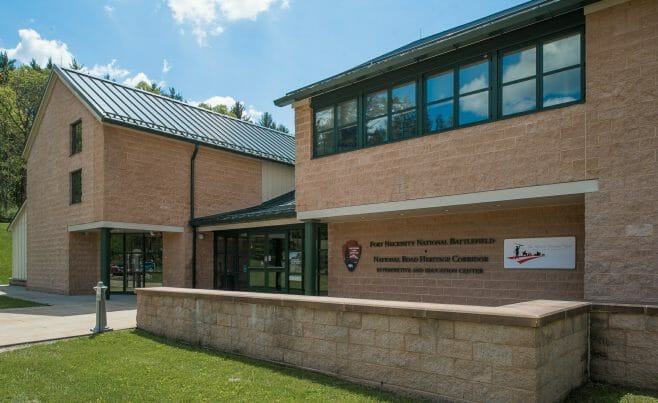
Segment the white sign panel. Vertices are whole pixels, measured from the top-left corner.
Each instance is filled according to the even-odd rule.
[[[575,251],[576,241],[575,237],[551,237],[547,238],[504,239],[504,268],[509,269],[575,269]]]

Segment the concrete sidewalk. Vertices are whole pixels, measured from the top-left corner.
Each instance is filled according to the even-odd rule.
[[[38,307],[5,309],[0,310],[0,348],[21,344],[38,342],[91,334],[90,329],[95,326],[95,295],[67,296],[27,290],[23,287],[1,285],[0,290],[0,295],[42,303],[51,305]],[[136,297],[132,295],[112,295],[107,304],[107,318],[108,326],[115,330],[134,328],[136,324]]]

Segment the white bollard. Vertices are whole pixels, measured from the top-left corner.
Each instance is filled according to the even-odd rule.
[[[104,285],[102,281],[97,284],[97,286],[92,288],[96,291],[96,324],[95,328],[89,330],[94,333],[103,333],[101,332],[113,330],[107,326],[107,319],[105,302],[106,296],[106,291],[108,287]]]

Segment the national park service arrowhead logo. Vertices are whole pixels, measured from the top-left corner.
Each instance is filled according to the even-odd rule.
[[[354,240],[348,240],[343,246],[343,252],[344,260],[347,268],[351,273],[355,270],[360,259],[362,249],[358,242]]]

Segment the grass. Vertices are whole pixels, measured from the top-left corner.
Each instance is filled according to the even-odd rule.
[[[137,330],[114,332],[0,353],[0,400],[17,401],[239,401],[247,402],[256,401],[278,402],[290,401],[392,402],[404,400],[396,396],[366,388],[327,376],[238,356],[218,353],[165,341]]]
[[[7,232],[8,223],[0,223],[0,284],[8,284],[11,276],[12,266],[12,254],[11,233]]]
[[[623,387],[605,384],[589,383],[572,392],[565,401],[565,403],[658,403],[658,391],[639,390],[627,387]]]
[[[31,307],[40,306],[44,306],[45,304],[30,301],[9,297],[2,295],[0,298],[0,309],[18,308]]]

